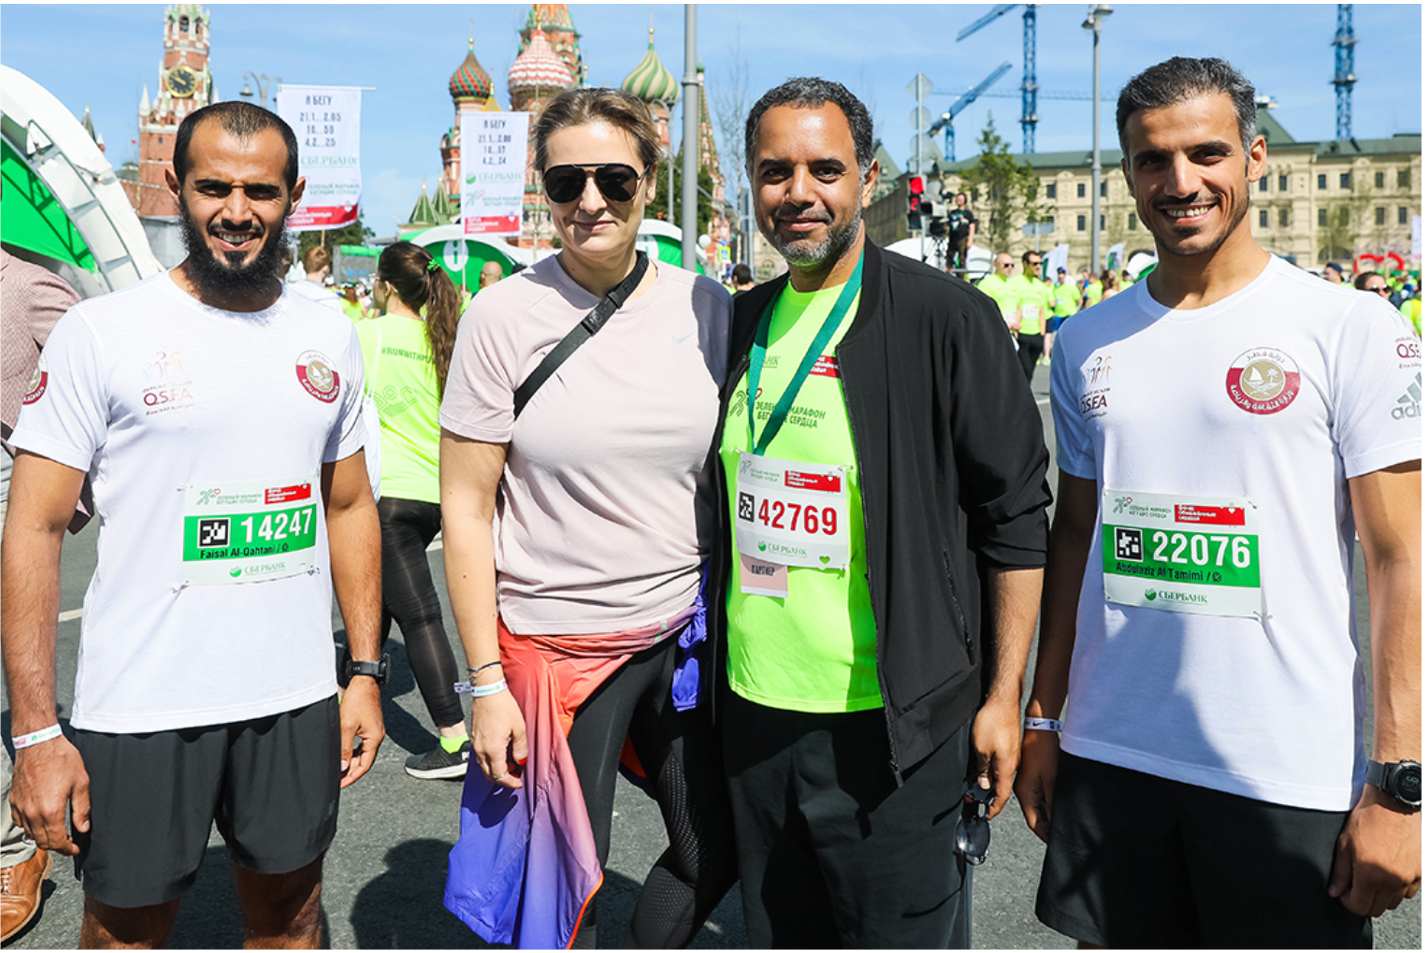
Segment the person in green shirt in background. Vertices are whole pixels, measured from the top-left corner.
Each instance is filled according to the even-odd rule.
[[[452,686],[461,678],[443,624],[441,607],[425,551],[441,528],[438,413],[461,313],[459,291],[426,249],[403,240],[390,245],[380,254],[372,299],[385,314],[356,324],[365,364],[367,393],[374,398],[380,416],[382,497],[376,502],[381,525],[383,606],[381,640],[384,647],[393,619],[400,627],[411,667],[440,741],[434,749],[407,759],[406,773],[421,779],[456,778],[465,775],[471,749],[462,706]]]
[[[1057,269],[1057,281],[1050,290],[1053,301],[1053,315],[1050,320],[1045,340],[1045,361],[1051,360],[1054,335],[1060,324],[1079,310],[1079,304],[1082,294],[1076,283],[1070,279],[1065,268],[1061,267]]]
[[[993,268],[989,274],[979,281],[976,287],[991,298],[996,303],[1007,326],[1012,333],[1017,333],[1021,323],[1018,295],[1010,280],[1013,270],[1013,261],[1010,255],[1002,252],[996,255]]]
[[[1039,252],[1027,251],[1022,256],[1023,272],[1008,279],[1008,285],[1018,300],[1020,325],[1017,333],[1019,361],[1027,380],[1031,382],[1038,359],[1045,351],[1045,327],[1053,307],[1053,302],[1049,287],[1041,278],[1042,256]]]

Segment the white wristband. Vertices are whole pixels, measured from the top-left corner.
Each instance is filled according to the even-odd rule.
[[[1049,731],[1060,733],[1063,731],[1063,724],[1060,720],[1041,718],[1026,717],[1024,721],[1024,728],[1027,730],[1036,730]]]
[[[14,746],[17,750],[44,742],[62,736],[62,730],[58,723],[51,726],[25,735],[12,738]]]
[[[508,684],[506,678],[501,678],[499,681],[485,685],[473,685],[468,681],[455,683],[454,688],[457,693],[469,694],[474,698],[486,697],[508,690]]]

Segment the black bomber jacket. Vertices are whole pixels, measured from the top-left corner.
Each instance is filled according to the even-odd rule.
[[[897,776],[932,753],[971,718],[982,702],[988,685],[983,661],[994,637],[988,598],[988,568],[1042,568],[1048,548],[1048,456],[1039,413],[996,305],[967,283],[907,258],[881,250],[866,241],[861,298],[853,322],[836,350],[861,484],[870,596],[876,628],[878,673],[891,751],[891,767]],[[710,458],[717,529],[711,557],[709,595],[710,674],[725,680],[727,587],[731,577],[732,552],[726,478],[717,453],[729,404],[747,368],[757,322],[766,305],[788,282],[785,276],[739,296],[736,302],[717,433]]]

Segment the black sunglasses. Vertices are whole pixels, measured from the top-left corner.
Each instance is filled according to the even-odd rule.
[[[987,858],[990,842],[990,827],[987,813],[994,794],[993,789],[982,789],[976,780],[970,786],[963,799],[961,817],[957,822],[955,834],[956,852],[962,855],[968,864],[975,866],[982,864]]]
[[[577,201],[584,191],[588,177],[592,173],[595,185],[604,198],[612,202],[624,203],[632,200],[636,193],[636,187],[648,168],[640,173],[627,164],[617,163],[602,164],[573,164],[554,166],[544,171],[543,176],[545,191],[551,202],[561,204]]]

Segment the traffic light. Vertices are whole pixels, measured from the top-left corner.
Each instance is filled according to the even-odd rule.
[[[909,230],[918,231],[922,230],[921,207],[922,196],[924,192],[924,181],[922,177],[914,176],[908,180],[908,214],[907,221]]]

